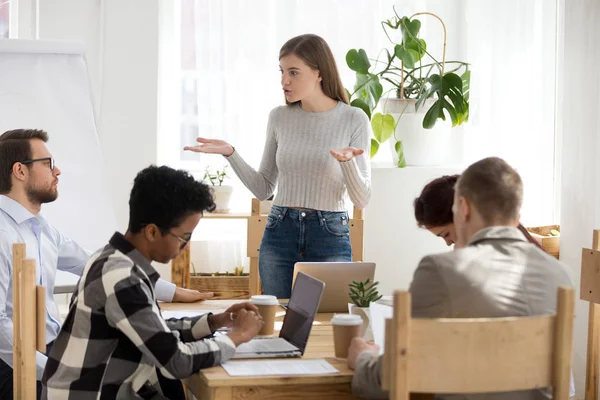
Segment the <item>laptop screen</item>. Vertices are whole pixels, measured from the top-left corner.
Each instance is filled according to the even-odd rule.
[[[324,283],[303,273],[299,272],[295,282],[279,336],[285,339],[300,349],[303,354],[311,330],[314,319],[318,309],[325,285]]]

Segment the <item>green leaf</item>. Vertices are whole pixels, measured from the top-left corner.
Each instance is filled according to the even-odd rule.
[[[452,127],[456,126],[458,122],[458,114],[456,110],[447,100],[443,99],[441,100],[442,106],[442,108],[446,110],[450,116],[452,123]]]
[[[471,72],[472,71],[468,70],[463,73],[461,77],[462,81],[462,90],[463,96],[466,102],[470,101],[469,100],[470,88],[470,80]]]
[[[406,163],[404,153],[402,141],[398,141],[395,145],[395,150],[398,155],[398,162],[397,167],[400,168],[404,168],[406,167]]]
[[[351,93],[348,89],[344,88],[345,91],[347,96],[348,101],[351,101],[351,97],[352,97]]]
[[[397,57],[404,63],[404,67],[410,69],[414,68],[415,62],[415,56],[414,52],[409,50],[402,45],[396,45],[394,48],[394,52],[396,56]]]
[[[415,62],[418,62],[426,53],[426,42],[422,39],[418,38],[415,40],[412,39],[405,41],[404,46],[407,50],[410,50],[413,54]]]
[[[442,87],[442,79],[440,75],[438,74],[432,74],[429,78],[428,80],[431,86],[430,87],[429,91],[431,92],[435,92],[441,89]]]
[[[442,79],[443,83],[443,89],[446,91],[450,90],[455,89],[460,93],[462,94],[463,81],[462,80],[459,76],[454,73],[446,73],[443,77]]]
[[[368,104],[367,104],[361,99],[354,99],[350,104],[351,106],[359,108],[363,110],[367,115],[370,120],[371,118],[371,110]]]
[[[383,143],[389,139],[394,132],[395,126],[395,120],[391,114],[385,114],[377,113],[372,116],[371,125],[375,139],[380,143]]]
[[[400,22],[400,26],[403,36],[403,42],[406,42],[412,39],[417,37],[419,33],[421,25],[420,21],[418,19],[414,19],[411,21],[408,17],[403,17]]]
[[[373,158],[377,152],[379,148],[379,142],[377,142],[377,140],[372,138],[371,140],[370,153],[370,158]]]
[[[357,92],[359,97],[373,110],[377,105],[383,93],[383,88],[381,84],[377,75],[369,74],[363,74],[357,73],[356,76],[355,92]]]
[[[424,117],[422,125],[424,129],[432,129],[435,124],[438,118],[445,120],[445,117],[443,113],[443,109],[440,100],[437,100],[431,107],[427,112]]]
[[[358,73],[364,74],[368,74],[368,71],[371,66],[370,62],[366,53],[364,49],[350,49],[346,55],[346,61],[349,68]]]
[[[425,115],[423,121],[423,127],[430,130],[435,124],[438,119],[446,120],[445,110],[451,118],[453,127],[468,120],[468,102],[464,99],[463,92],[463,79],[454,73],[448,73],[441,77],[437,74],[431,75],[428,80],[430,87],[426,95],[437,94],[438,99],[432,106]]]

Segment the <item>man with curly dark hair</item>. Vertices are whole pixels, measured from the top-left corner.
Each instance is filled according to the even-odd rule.
[[[255,306],[249,303],[238,303],[219,315],[210,314],[200,317],[163,320],[157,304],[154,287],[159,275],[151,265],[152,261],[166,263],[176,257],[187,244],[204,211],[212,211],[215,206],[208,186],[195,180],[187,172],[166,167],[151,166],[140,172],[135,179],[130,198],[130,221],[126,234],[115,233],[107,246],[94,254],[86,266],[71,303],[69,313],[49,355],[43,377],[44,395],[50,398],[105,398],[184,399],[181,383],[174,380],[187,378],[201,369],[220,364],[233,356],[237,345],[248,341],[257,334],[263,324]],[[229,334],[208,338],[216,329],[224,326],[231,327]]]

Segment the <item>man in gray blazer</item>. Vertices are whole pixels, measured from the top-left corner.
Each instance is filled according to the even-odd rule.
[[[457,249],[453,251],[424,257],[415,272],[410,288],[412,299],[412,316],[416,318],[467,318],[521,316],[552,314],[556,312],[557,287],[565,285],[574,286],[569,269],[565,265],[527,241],[517,228],[523,193],[522,181],[517,172],[500,158],[486,158],[470,166],[462,175],[456,184],[453,211],[457,240]],[[377,346],[362,339],[355,339],[349,351],[348,365],[356,371],[352,384],[354,394],[363,398],[387,398],[388,394],[381,390],[381,376],[382,360]],[[547,389],[505,393],[467,395],[437,396],[443,399],[459,399],[530,400],[552,398]]]

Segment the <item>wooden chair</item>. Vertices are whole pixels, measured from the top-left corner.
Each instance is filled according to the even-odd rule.
[[[386,322],[386,344],[383,364],[382,387],[390,392],[390,400],[408,400],[410,392],[421,393],[475,393],[525,390],[553,386],[553,400],[568,400],[571,365],[574,310],[574,288],[560,287],[558,291],[557,314],[531,317],[458,319],[411,319],[411,295],[407,292],[395,291],[394,296],[394,317]]]
[[[36,399],[36,350],[45,353],[46,345],[45,288],[36,284],[36,261],[31,259],[25,259],[26,248],[24,243],[13,244],[13,255],[12,259],[13,271],[12,281],[13,295],[13,389],[14,399]]]
[[[596,290],[600,284],[600,230],[593,230],[593,249],[582,248],[582,255],[580,294],[580,299],[589,302],[588,326],[587,346],[586,369],[585,396],[585,400],[598,400],[599,385],[600,329],[600,290]]]

